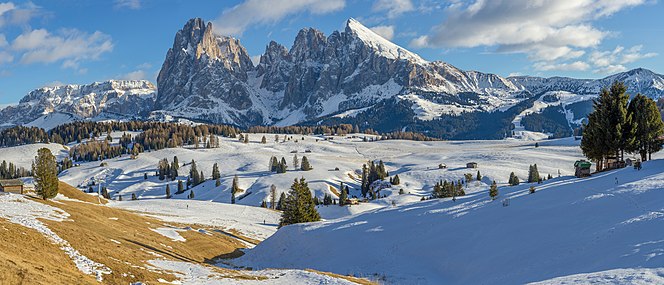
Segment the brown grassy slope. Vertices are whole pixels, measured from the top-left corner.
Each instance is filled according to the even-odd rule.
[[[82,254],[95,261],[104,264],[112,270],[112,274],[104,276],[104,283],[111,284],[126,284],[139,281],[151,283],[156,283],[159,278],[171,281],[176,278],[172,274],[147,269],[147,261],[157,259],[152,253],[158,254],[167,259],[198,263],[203,263],[215,257],[235,254],[237,249],[243,247],[241,243],[223,234],[211,232],[203,233],[192,230],[179,233],[188,241],[184,242],[173,241],[149,229],[170,226],[161,221],[119,209],[87,203],[68,201],[48,201],[36,200],[60,208],[70,214],[71,221],[58,222],[52,221],[43,221],[52,230],[62,238],[66,240]],[[75,191],[81,191],[61,182],[59,192],[71,198],[75,196]],[[214,270],[236,275],[241,279],[241,274],[236,274],[215,267]],[[112,239],[121,243],[114,243]]]
[[[57,246],[40,233],[35,230],[0,219],[0,284],[92,284],[96,282],[93,276],[86,275],[79,271],[67,255]]]

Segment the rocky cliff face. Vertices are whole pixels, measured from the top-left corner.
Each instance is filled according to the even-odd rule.
[[[43,116],[53,113],[64,113],[80,119],[90,119],[104,115],[134,118],[140,118],[148,115],[154,108],[154,102],[156,95],[156,87],[148,81],[122,81],[112,80],[103,82],[97,82],[87,85],[66,85],[51,87],[44,87],[33,91],[28,94],[15,106],[8,107],[0,111],[0,120],[7,124],[27,124]]]

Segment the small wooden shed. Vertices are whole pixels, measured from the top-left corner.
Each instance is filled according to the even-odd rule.
[[[478,168],[478,163],[474,162],[470,162],[468,163],[467,163],[466,167],[469,168]]]
[[[18,179],[12,179],[10,180],[0,180],[0,191],[3,192],[8,192],[12,193],[23,194],[24,190],[24,185],[22,181]]]

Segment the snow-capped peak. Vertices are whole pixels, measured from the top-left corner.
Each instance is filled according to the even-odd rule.
[[[402,59],[411,60],[421,64],[427,64],[428,62],[416,54],[395,44],[379,35],[353,18],[347,20],[346,32],[354,34],[363,42],[379,52],[379,55],[393,59]]]

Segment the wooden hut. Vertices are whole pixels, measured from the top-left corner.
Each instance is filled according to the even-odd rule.
[[[18,179],[13,179],[9,180],[0,180],[0,192],[8,192],[12,193],[23,194],[24,190],[24,185],[22,181]]]

